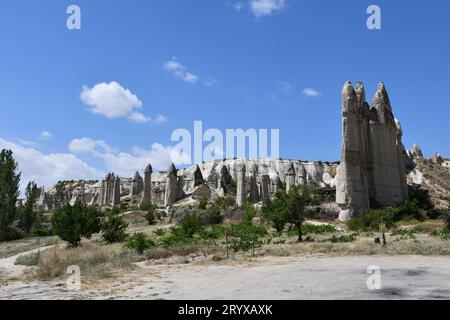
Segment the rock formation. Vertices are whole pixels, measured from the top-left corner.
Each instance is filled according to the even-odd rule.
[[[246,168],[244,163],[238,163],[236,166],[236,171],[237,179],[236,177],[237,182],[237,186],[236,203],[238,207],[243,207],[246,203],[247,198],[246,185],[245,177],[246,173]]]
[[[148,164],[145,170],[144,175],[144,181],[142,203],[142,205],[150,205],[152,202],[152,176],[153,170],[151,164]]]
[[[402,134],[400,124],[394,118],[391,105],[384,84],[380,84],[370,107],[365,100],[365,89],[360,81],[354,89],[351,83],[347,82],[343,89],[342,96],[343,134],[342,161],[337,169],[336,184],[336,201],[342,209],[339,219],[344,222],[360,212],[369,209],[372,203],[383,205],[393,205],[408,198],[408,189],[406,181],[404,150],[402,142]]]
[[[260,196],[257,183],[258,175],[258,170],[255,164],[251,167],[250,174],[250,200],[252,203],[256,203],[260,201]]]
[[[120,204],[121,196],[121,187],[120,189],[121,182],[119,177],[117,176],[114,181],[112,199],[112,205],[115,206]]]
[[[142,177],[139,173],[137,170],[132,180],[130,194],[131,196],[135,196],[140,195],[144,188],[144,181]]]
[[[286,190],[287,194],[295,184],[295,170],[293,164],[291,163],[288,168],[286,175],[285,182]]]
[[[164,204],[167,208],[168,207],[172,206],[178,198],[179,194],[178,186],[177,171],[177,170],[174,164],[172,164],[169,169],[166,176],[165,193],[164,200]]]

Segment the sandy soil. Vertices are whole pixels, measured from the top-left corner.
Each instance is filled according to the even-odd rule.
[[[0,299],[193,299],[197,300],[214,299],[230,299],[234,300],[257,299],[450,299],[450,257],[394,256],[359,256],[357,257],[295,257],[279,258],[271,257],[258,259],[253,262],[231,262],[201,265],[196,264],[150,265],[141,262],[138,269],[115,279],[102,281],[102,287],[85,289],[81,291],[66,290],[64,282],[28,283],[17,281],[9,281],[5,284],[0,284]],[[368,278],[367,269],[371,264],[381,267],[381,290],[368,290],[366,283]],[[6,264],[0,260],[0,264]]]

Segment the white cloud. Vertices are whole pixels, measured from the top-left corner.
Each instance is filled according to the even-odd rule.
[[[44,131],[39,134],[39,139],[44,140],[49,140],[53,138],[54,136],[53,134],[47,131]]]
[[[48,187],[54,185],[58,180],[97,179],[104,175],[102,172],[92,167],[72,154],[60,153],[45,154],[31,147],[25,147],[10,141],[0,138],[0,149],[8,149],[13,151],[13,155],[15,159],[19,164],[19,168],[22,173],[21,180],[22,190],[29,181],[34,181],[40,185]]]
[[[211,87],[217,84],[218,81],[216,79],[212,78],[209,78],[204,81],[204,85],[208,87]]]
[[[157,115],[156,117],[152,119],[153,122],[159,124],[161,124],[167,122],[169,119],[166,117],[162,115]]]
[[[127,116],[135,110],[142,108],[143,104],[136,95],[135,95],[129,90],[124,88],[117,82],[114,81],[110,83],[100,83],[91,88],[84,86],[80,97],[83,103],[90,107],[92,112],[95,114],[99,114],[111,119],[114,119]]]
[[[228,4],[238,12],[240,12],[245,9],[246,5],[243,1],[237,1],[233,2],[228,2]]]
[[[168,118],[162,115],[159,115],[154,118],[150,117],[147,117],[142,114],[138,112],[134,112],[127,118],[131,121],[137,123],[149,123],[149,122],[157,124],[161,124],[168,121]]]
[[[16,140],[22,145],[26,147],[40,148],[39,147],[39,143],[32,141],[25,140],[19,139]]]
[[[113,153],[111,152],[116,152],[115,150],[102,140],[96,140],[89,138],[83,137],[85,138],[76,139],[72,140],[69,145],[69,151],[76,154],[88,154],[98,156],[106,152]]]
[[[80,97],[81,101],[89,107],[94,114],[99,114],[111,119],[126,117],[132,122],[141,124],[153,121],[155,123],[163,123],[160,121],[155,121],[150,117],[146,116],[138,111],[144,106],[140,99],[129,90],[123,87],[117,82],[114,81],[110,83],[100,83],[91,88],[84,86]]]
[[[302,92],[305,96],[312,97],[316,97],[322,94],[318,91],[312,88],[305,88]]]
[[[137,123],[146,123],[151,121],[151,118],[149,117],[144,116],[142,113],[138,112],[134,112],[130,114],[128,118],[131,121]]]
[[[179,151],[176,147],[166,146],[156,143],[151,146],[150,149],[146,149],[134,146],[131,153],[123,152],[118,151],[111,147],[102,140],[96,140],[89,138],[83,138],[79,139],[74,139],[69,145],[69,150],[76,154],[89,155],[103,160],[108,171],[112,171],[122,176],[132,176],[135,171],[146,167],[149,162],[156,170],[166,170],[172,162],[178,165],[184,164],[189,162],[190,158]]]
[[[286,0],[249,0],[249,7],[251,12],[257,17],[269,16],[273,14],[277,13],[284,9],[286,6]]]
[[[174,76],[181,80],[191,84],[194,84],[198,82],[199,78],[198,76],[188,72],[186,67],[177,61],[176,57],[173,57],[171,60],[167,61],[164,65],[165,70],[172,73]]]

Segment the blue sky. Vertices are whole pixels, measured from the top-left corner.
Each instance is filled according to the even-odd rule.
[[[280,128],[280,157],[310,160],[339,160],[341,147],[340,92],[345,80],[364,81],[369,101],[375,92],[377,83],[385,81],[396,116],[401,121],[404,131],[404,144],[408,148],[416,141],[427,156],[436,151],[450,157],[450,106],[448,94],[450,67],[450,28],[448,24],[450,5],[449,1],[374,1],[352,0],[339,1],[261,0],[163,0],[9,1],[4,0],[0,12],[0,110],[1,114],[0,147],[14,149],[25,179],[33,179],[48,186],[59,179],[98,178],[109,170],[124,175],[143,169],[149,160],[164,169],[174,143],[169,140],[173,130],[179,128],[192,129],[194,120],[202,120],[205,128],[231,129],[238,128]],[[379,5],[382,13],[382,30],[370,30],[366,27],[367,7],[371,4]],[[66,29],[66,8],[73,3],[81,8],[82,30]]]

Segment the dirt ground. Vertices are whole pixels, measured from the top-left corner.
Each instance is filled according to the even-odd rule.
[[[245,261],[231,261],[214,263],[174,264],[157,265],[144,262],[138,264],[138,268],[114,278],[103,281],[101,287],[83,286],[81,291],[68,290],[64,282],[35,282],[27,283],[23,281],[11,280],[0,282],[0,299],[136,299],[140,300],[169,299],[192,299],[196,300],[217,299],[243,300],[248,299],[428,299],[450,299],[450,257],[396,256],[363,256],[341,257],[297,256],[299,257],[268,257]],[[380,267],[381,290],[368,290],[367,281],[371,274],[367,274],[367,268],[373,265]],[[0,264],[4,267],[0,274],[5,275],[13,259],[0,259]]]

